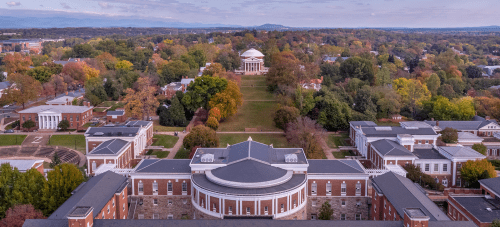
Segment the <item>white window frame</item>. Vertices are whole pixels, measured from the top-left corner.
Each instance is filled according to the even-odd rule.
[[[182,183],[182,195],[187,195],[187,183],[188,182],[184,181]]]
[[[158,200],[159,199],[155,198],[153,200],[153,205],[157,206],[158,204]]]
[[[167,193],[168,195],[172,195],[173,193],[173,183],[169,180],[167,184]]]
[[[346,184],[344,180],[343,183],[341,185],[341,196],[346,196],[347,193]]]
[[[311,195],[317,195],[317,185],[315,181],[313,181],[313,183],[311,185]]]
[[[355,214],[355,220],[361,220],[361,214],[359,213],[357,214]]]
[[[326,185],[326,194],[327,196],[331,196],[332,190],[332,185],[330,181],[328,181]]]
[[[430,172],[430,164],[428,163],[427,162],[424,166],[424,172]]]
[[[442,165],[442,171],[444,172],[448,172],[448,166],[446,163]]]
[[[439,172],[439,163],[435,163],[434,166],[434,172]]]
[[[143,185],[142,181],[139,181],[138,184],[138,193],[139,195],[143,195],[144,191]]]
[[[158,195],[158,183],[156,181],[155,179],[152,185],[153,191],[153,195]]]
[[[246,214],[249,215],[250,215],[250,207],[246,207]]]
[[[340,220],[346,220],[346,214],[340,214]]]
[[[359,180],[356,184],[356,194],[354,195],[358,196],[361,196],[361,184]]]

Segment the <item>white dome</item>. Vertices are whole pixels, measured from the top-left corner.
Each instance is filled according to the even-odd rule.
[[[241,56],[244,57],[264,57],[264,55],[259,51],[253,48],[250,49],[244,52]]]

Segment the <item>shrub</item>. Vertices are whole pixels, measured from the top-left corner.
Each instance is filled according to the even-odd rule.
[[[458,139],[458,132],[456,129],[448,128],[448,127],[446,128],[440,132],[441,136],[440,135],[441,140],[445,143],[456,143]]]
[[[431,177],[431,176],[424,173],[416,166],[412,164],[407,164],[404,168],[407,172],[407,178],[411,180],[416,183],[421,183],[421,186],[429,188],[433,190],[443,191],[444,190],[444,186],[440,183],[436,183],[435,179]]]

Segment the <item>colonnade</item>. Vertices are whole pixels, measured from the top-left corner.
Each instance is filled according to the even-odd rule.
[[[257,72],[261,71],[261,63],[259,62],[257,63],[245,63],[245,71],[248,72]]]
[[[38,117],[39,125],[39,129],[57,129],[58,127],[59,122],[61,121],[61,117],[60,114],[55,114],[57,115],[39,115]]]

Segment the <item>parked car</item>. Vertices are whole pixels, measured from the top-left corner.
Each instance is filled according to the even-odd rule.
[[[150,118],[149,116],[148,121],[152,121],[153,120],[151,116]]]
[[[14,130],[12,129],[7,129],[9,130],[5,130],[4,133],[14,133]]]

